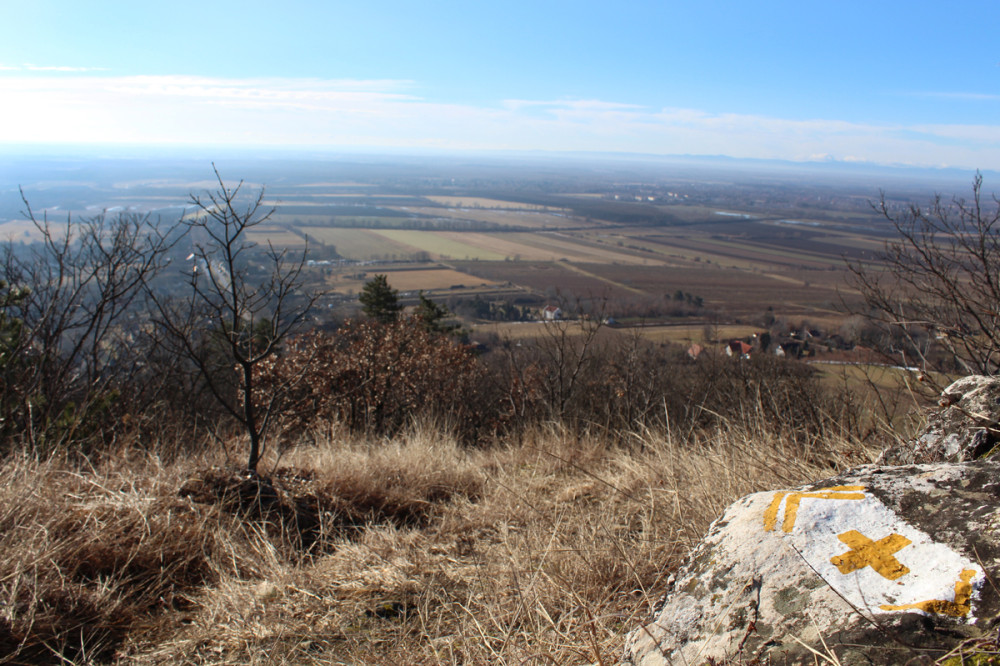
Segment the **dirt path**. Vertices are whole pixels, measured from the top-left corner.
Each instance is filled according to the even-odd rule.
[[[629,286],[583,269],[576,266],[568,262],[559,262],[559,265],[579,274],[601,281],[624,290],[637,294],[647,294],[643,290]]]

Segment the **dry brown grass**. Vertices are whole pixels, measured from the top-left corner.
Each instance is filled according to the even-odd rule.
[[[11,458],[0,469],[0,640],[0,663],[423,664],[616,664],[626,632],[652,610],[671,572],[727,504],[744,493],[820,478],[842,464],[851,443],[831,442],[829,451],[803,451],[765,429],[703,432],[684,439],[653,432],[634,433],[628,445],[611,446],[600,437],[577,437],[554,428],[488,449],[466,449],[430,428],[387,442],[350,440],[333,431],[315,447],[295,449],[265,468],[264,480],[249,480],[222,469],[219,460],[204,456],[165,466],[149,455],[120,456],[85,471],[64,462]]]

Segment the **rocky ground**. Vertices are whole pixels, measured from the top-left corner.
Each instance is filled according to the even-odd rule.
[[[863,466],[836,477],[750,495],[729,506],[672,582],[661,609],[630,636],[626,650],[627,663],[643,665],[683,663],[877,664],[924,663],[1000,663],[996,632],[1000,598],[995,582],[1000,562],[1000,464],[995,457],[1000,421],[1000,379],[970,376],[947,387],[924,432],[885,451],[878,464]]]

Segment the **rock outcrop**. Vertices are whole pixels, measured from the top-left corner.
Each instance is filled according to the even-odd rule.
[[[651,621],[632,632],[627,641],[625,662],[632,665],[749,663],[810,664],[825,661],[812,651],[835,655],[840,664],[901,664],[923,653],[933,661],[963,641],[987,635],[1000,615],[1000,591],[994,586],[1000,567],[1000,461],[986,458],[962,462],[863,467],[811,485],[751,495],[730,506],[675,577],[665,601]],[[1000,381],[969,378],[948,388],[962,395],[933,419],[930,428],[942,428],[935,455],[958,459],[971,455],[976,435],[964,434],[955,421],[975,430],[989,429],[989,414],[1000,412]],[[963,412],[947,411],[963,402]]]
[[[882,454],[879,463],[885,465],[896,465],[938,462],[963,462],[989,456],[1000,443],[1000,377],[978,376],[969,376],[954,382],[944,390],[939,401],[941,409],[931,414],[924,430],[916,440],[891,447]]]

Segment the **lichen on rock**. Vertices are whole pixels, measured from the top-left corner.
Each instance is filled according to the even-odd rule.
[[[799,641],[822,651],[824,642],[845,663],[899,664],[905,650],[946,649],[982,630],[980,618],[992,618],[1000,608],[996,593],[985,581],[1000,557],[994,531],[1000,516],[1000,463],[986,460],[967,463],[884,467],[870,466],[804,487],[749,495],[731,506],[691,556],[658,614],[629,636],[625,662],[633,665],[722,663],[726,660],[771,659],[771,663],[813,663],[813,656]]]
[[[914,440],[890,447],[882,455],[879,462],[885,465],[895,465],[938,462],[963,462],[988,457],[1000,443],[1000,377],[974,375],[957,380],[943,391],[938,403],[940,408],[929,416],[927,425]]]

